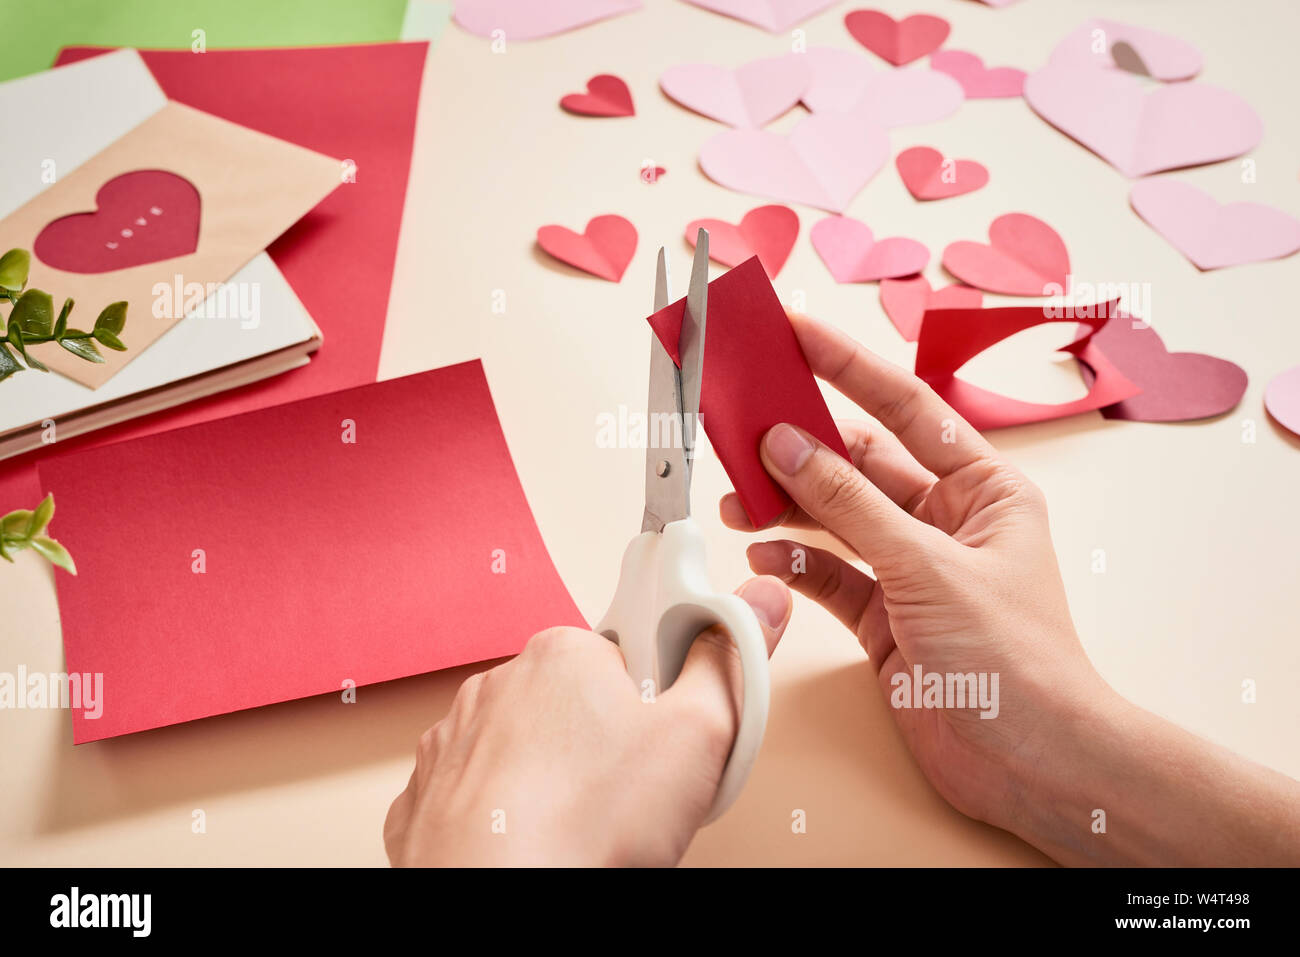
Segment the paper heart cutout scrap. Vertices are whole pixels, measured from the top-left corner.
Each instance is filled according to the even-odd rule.
[[[1261,120],[1249,104],[1232,92],[1201,83],[1175,83],[1151,89],[1141,80],[1124,72],[1051,65],[1027,77],[1023,96],[1038,115],[1133,179],[1164,170],[1214,163],[1246,153],[1259,144],[1263,129]]]
[[[923,244],[909,238],[893,237],[877,240],[866,223],[844,216],[834,216],[819,221],[810,232],[813,246],[838,283],[868,282],[917,274],[925,267],[929,260],[929,251]]]
[[[976,54],[955,50],[940,50],[931,55],[929,62],[931,69],[947,74],[959,82],[967,99],[988,98],[1013,98],[1021,96],[1027,73],[1020,69],[1009,67],[988,68]]]
[[[799,221],[797,214],[790,208],[782,205],[764,205],[751,210],[744,215],[738,224],[715,219],[697,219],[688,224],[685,235],[688,242],[694,247],[699,227],[708,230],[710,259],[732,268],[756,255],[770,280],[774,279],[787,261],[798,235]]]
[[[1245,393],[1249,379],[1243,369],[1230,361],[1201,353],[1169,352],[1158,334],[1148,325],[1121,312],[1096,333],[1092,343],[1123,375],[1141,388],[1141,393],[1100,409],[1107,419],[1154,422],[1167,422],[1203,419],[1223,414],[1236,407]],[[1097,376],[1085,361],[1080,367],[1085,383],[1091,387]]]
[[[113,177],[97,190],[95,211],[69,214],[52,221],[41,230],[34,241],[33,252],[40,261],[57,269],[78,274],[98,274],[166,260],[194,253],[198,247],[202,203],[197,189],[186,178],[164,170],[137,170]]]
[[[943,119],[955,112],[965,100],[961,84],[951,76],[932,69],[893,70],[876,68],[867,57],[855,51],[824,47],[814,47],[802,54],[789,54],[805,61],[810,71],[809,82],[802,96],[805,106],[814,113],[852,114],[859,123],[889,128],[927,123]]]
[[[905,65],[937,50],[948,37],[951,27],[947,20],[927,14],[915,14],[898,21],[887,14],[877,10],[856,10],[845,15],[845,25],[849,32],[862,46],[896,66]]]
[[[839,0],[686,0],[693,5],[755,25],[774,33],[782,33],[803,20],[833,5]]]
[[[1136,182],[1130,192],[1130,204],[1142,218],[1202,271],[1287,257],[1300,250],[1300,220],[1276,208],[1261,204],[1241,202],[1221,205],[1207,193],[1187,183],[1154,177]]]
[[[572,30],[608,18],[641,9],[641,0],[505,0],[455,0],[454,19],[460,27],[477,36],[494,39],[499,35],[507,42],[532,40]]]
[[[560,107],[573,114],[597,117],[619,117],[636,115],[631,93],[625,81],[613,74],[600,74],[586,81],[586,93],[573,93],[565,95],[560,101]]]
[[[987,184],[989,177],[987,169],[981,164],[972,160],[948,160],[938,151],[928,147],[918,146],[902,151],[895,159],[896,167],[905,185],[914,198],[925,201],[954,197],[975,191]]]
[[[1118,21],[1102,19],[1092,19],[1083,23],[1058,43],[1049,56],[1049,64],[1055,66],[1118,70],[1150,77],[1162,81],[1176,81],[1189,79],[1199,73],[1203,64],[1203,56],[1197,48],[1171,35]]]
[[[888,135],[882,130],[859,123],[849,115],[810,115],[799,121],[788,134],[739,128],[717,134],[702,145],[699,160],[703,172],[717,183],[734,190],[784,202],[794,202],[840,213],[889,158]]]
[[[802,56],[787,55],[747,63],[733,70],[712,64],[682,64],[669,68],[660,76],[660,86],[665,94],[688,109],[737,128],[760,128],[797,105],[809,81],[809,70]]]
[[[1079,400],[1055,404],[1026,402],[978,387],[957,377],[956,372],[977,355],[1022,330],[1058,320],[1040,306],[1003,307],[987,309],[942,309],[927,312],[920,329],[915,366],[915,372],[976,429],[985,430],[1054,419],[1110,406],[1133,397],[1141,391],[1095,344],[1096,335],[1116,313],[1118,300],[1096,306],[1098,317],[1086,320],[1087,331],[1061,350],[1073,355],[1095,375],[1088,394]]]
[[[1265,406],[1270,415],[1283,427],[1300,437],[1300,365],[1282,373],[1271,380],[1266,388],[1265,397]]]
[[[931,310],[944,309],[981,309],[984,296],[980,290],[961,284],[953,284],[934,291],[925,276],[914,277],[882,280],[880,284],[880,302],[885,313],[906,341],[912,342],[917,340],[926,313]]]
[[[548,225],[539,228],[536,236],[539,247],[551,256],[576,268],[612,282],[620,281],[635,252],[638,240],[638,234],[633,224],[622,216],[611,214],[594,217],[580,234],[564,226]]]
[[[1070,265],[1068,252],[1062,239],[1050,225],[1028,214],[1010,213],[996,218],[989,228],[989,245],[962,240],[951,244],[943,252],[942,263],[949,272],[967,284],[989,292],[1027,296],[1061,295],[1068,289]]]

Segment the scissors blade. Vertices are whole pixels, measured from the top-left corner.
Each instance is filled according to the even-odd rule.
[[[641,531],[662,532],[664,524],[689,516],[689,475],[681,417],[682,397],[680,372],[655,334],[651,330],[651,354],[647,416],[647,445],[645,471],[645,506]],[[670,302],[670,285],[665,251],[661,246],[658,257],[655,292],[655,311],[663,310]]]
[[[707,311],[709,248],[709,233],[701,227],[698,231],[686,306],[679,342],[679,353],[682,388],[683,433],[686,447],[688,470],[687,480],[689,491],[690,468],[693,463],[701,393]]]

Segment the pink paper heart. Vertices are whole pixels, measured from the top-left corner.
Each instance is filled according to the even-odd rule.
[[[872,10],[857,10],[846,14],[845,25],[850,33],[860,44],[896,66],[905,65],[938,49],[948,37],[951,25],[942,18],[925,14],[916,14],[897,21],[883,12]]]
[[[1295,434],[1300,435],[1300,365],[1278,375],[1269,382],[1265,394],[1265,405],[1270,415],[1282,426]]]
[[[737,225],[715,219],[702,219],[693,221],[686,227],[686,240],[694,247],[700,227],[709,231],[709,258],[730,267],[734,267],[754,256],[758,257],[769,279],[774,279],[786,262],[796,240],[799,228],[798,216],[791,208],[780,205],[766,205],[748,211]]]
[[[689,109],[737,128],[759,128],[797,105],[809,79],[807,63],[799,56],[789,55],[750,62],[734,70],[710,64],[683,64],[669,68],[660,76],[660,85],[665,94]]]
[[[500,31],[506,42],[531,40],[563,32],[642,8],[641,0],[495,0],[455,0],[454,18],[458,25],[469,32],[482,37],[493,37],[495,31]]]
[[[582,234],[558,225],[546,225],[537,230],[537,244],[551,256],[588,273],[613,282],[620,281],[635,252],[638,238],[634,225],[622,216],[610,214],[590,219]]]
[[[951,197],[971,192],[980,188],[988,182],[988,170],[981,164],[972,160],[948,160],[938,151],[928,147],[918,146],[903,151],[896,157],[896,166],[905,185],[917,200],[932,200]]]
[[[1109,321],[1093,338],[1093,344],[1126,378],[1142,388],[1140,393],[1100,410],[1107,419],[1155,422],[1183,421],[1207,418],[1228,412],[1240,402],[1248,383],[1246,371],[1230,361],[1199,353],[1169,353],[1154,329],[1122,312]],[[1084,364],[1081,369],[1085,383],[1091,386],[1094,376],[1090,368]]]
[[[586,84],[587,93],[578,94],[568,94],[559,101],[563,109],[575,114],[602,117],[632,116],[636,114],[630,90],[625,82],[619,77],[607,73],[592,77]]]
[[[989,229],[990,245],[966,241],[953,242],[943,251],[942,264],[954,275],[965,283],[990,292],[1030,296],[1060,295],[1067,289],[1070,266],[1068,252],[1061,238],[1048,224],[1028,214],[1012,213],[995,218]],[[1058,287],[1053,293],[1047,290],[1052,286]]]
[[[868,225],[848,217],[836,216],[819,221],[810,232],[813,245],[835,279],[839,283],[867,282],[919,273],[929,261],[929,250],[916,240],[898,237],[876,240]]]
[[[1085,22],[1057,45],[1049,56],[1050,66],[1116,69],[1135,72],[1165,81],[1185,80],[1195,76],[1202,68],[1202,55],[1197,48],[1173,36],[1113,20],[1093,19]]]
[[[1243,202],[1221,205],[1205,192],[1189,184],[1171,180],[1152,178],[1136,182],[1130,192],[1130,204],[1142,218],[1200,269],[1207,270],[1286,257],[1300,250],[1300,221],[1281,210],[1261,204]]]
[[[934,291],[924,275],[907,278],[882,280],[880,284],[880,299],[882,307],[896,328],[906,341],[917,341],[926,311],[942,309],[979,309],[982,305],[982,294],[980,290],[962,284],[953,284]]]
[[[806,60],[810,71],[809,84],[802,97],[804,104],[815,113],[851,113],[862,123],[887,127],[921,124],[940,120],[954,113],[965,99],[960,83],[945,73],[929,69],[877,70],[868,58],[855,51],[815,46],[802,54],[790,54]]]
[[[1025,71],[1010,67],[987,68],[980,57],[967,52],[952,50],[940,50],[932,55],[929,62],[931,69],[950,75],[961,84],[966,98],[1012,98],[1021,96],[1026,75]]]
[[[852,116],[828,115],[806,116],[787,135],[759,130],[740,129],[721,132],[705,142],[700,153],[700,166],[708,177],[728,188],[785,202],[800,203],[840,213],[867,182],[883,165],[889,156],[888,137],[883,131],[857,122]]]
[[[693,5],[759,26],[773,33],[781,33],[805,19],[833,5],[839,0],[686,0]]]
[[[1123,72],[1083,68],[1050,66],[1027,77],[1024,98],[1041,117],[1094,152],[1128,176],[1135,178],[1159,171],[1216,162],[1246,153],[1257,145],[1262,135],[1262,123],[1252,107],[1234,93],[1202,83],[1176,83],[1151,90],[1139,79]]]

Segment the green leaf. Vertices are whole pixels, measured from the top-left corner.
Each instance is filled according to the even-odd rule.
[[[28,354],[25,344],[21,324],[10,321],[7,336],[8,340],[17,350],[30,368],[48,372],[48,368]]]
[[[76,575],[76,569],[74,561],[66,549],[58,542],[50,538],[42,536],[33,539],[30,546],[54,565],[63,568],[71,574]]]
[[[0,519],[0,537],[7,537],[13,539],[22,539],[28,537],[28,532],[34,512],[26,509],[11,512]]]
[[[16,291],[21,290],[26,284],[30,266],[30,254],[26,250],[18,249],[12,249],[0,256],[0,288]]]
[[[72,339],[66,338],[58,340],[60,346],[77,356],[92,362],[101,363],[105,361],[101,356],[92,340],[83,338]]]
[[[27,536],[34,539],[44,533],[55,512],[55,506],[53,494],[49,493],[32,514],[27,530]]]
[[[52,298],[49,293],[36,289],[29,289],[19,298],[9,316],[10,327],[17,324],[27,336],[50,336],[54,321],[54,310]]]
[[[0,382],[17,372],[22,370],[22,366],[13,355],[4,341],[0,339]]]
[[[93,337],[101,344],[116,351],[126,351],[127,347],[119,340],[115,334],[106,328],[97,327],[92,332]]]
[[[66,299],[60,312],[54,328],[53,334],[56,339],[62,338],[66,330],[66,325],[67,319],[74,305],[74,300],[70,298]]]
[[[127,315],[127,302],[122,301],[109,304],[100,314],[95,323],[95,331],[105,330],[115,336],[121,333],[124,327]]]

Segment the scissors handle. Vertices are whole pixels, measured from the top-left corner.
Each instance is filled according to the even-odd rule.
[[[680,673],[690,647],[701,632],[713,626],[722,627],[738,649],[743,677],[743,701],[738,731],[706,823],[719,817],[736,799],[756,759],[765,732],[770,690],[766,643],[752,608],[739,596],[715,594],[708,581],[703,537],[693,519],[687,518],[666,524],[662,532],[646,531],[633,539],[624,555],[619,582],[611,606],[595,630],[620,646],[629,673],[647,701],[668,689]]]

